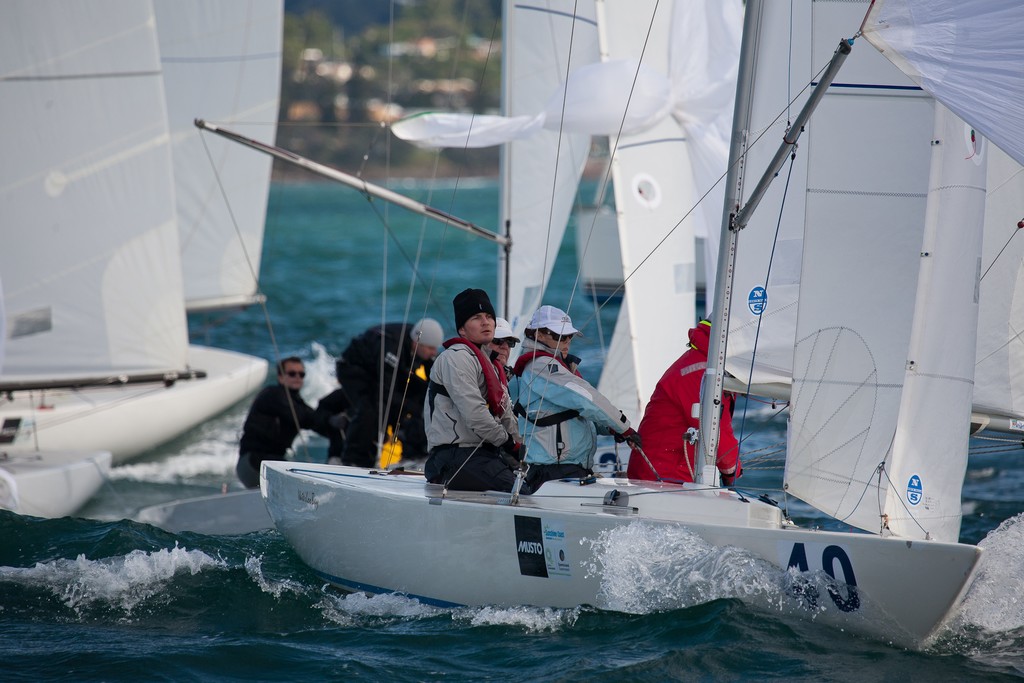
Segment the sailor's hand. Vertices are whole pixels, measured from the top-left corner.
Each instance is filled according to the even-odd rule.
[[[729,487],[734,485],[736,479],[738,479],[742,474],[742,465],[738,460],[736,467],[728,473],[725,472],[721,472],[721,483],[723,487]]]
[[[347,430],[349,420],[347,412],[343,412],[338,414],[330,416],[327,421],[328,425],[344,434]]]
[[[504,444],[499,448],[502,452],[512,457],[517,461],[521,460],[521,444],[516,441],[514,437],[510,435]]]
[[[640,435],[632,428],[628,428],[624,433],[614,435],[615,441],[619,443],[626,442],[629,446],[640,449],[642,447]]]

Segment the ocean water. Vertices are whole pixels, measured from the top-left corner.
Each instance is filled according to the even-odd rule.
[[[274,530],[228,537],[168,533],[127,519],[146,505],[238,487],[233,475],[238,433],[248,405],[243,404],[114,472],[101,493],[74,519],[42,520],[0,511],[0,680],[408,680],[662,681],[666,680],[951,681],[1019,679],[1024,675],[1024,524],[1018,516],[1024,505],[1024,467],[1018,453],[989,452],[971,456],[965,493],[962,539],[987,548],[978,577],[960,609],[931,645],[918,652],[748,605],[739,598],[752,588],[777,584],[779,573],[732,562],[729,555],[673,558],[670,572],[651,575],[639,586],[625,572],[606,588],[622,609],[436,608],[399,596],[346,595],[322,584]],[[271,358],[295,354],[308,360],[306,395],[312,403],[333,388],[333,360],[351,336],[382,320],[436,316],[451,333],[451,297],[465,286],[479,286],[494,294],[496,247],[366,199],[347,188],[318,184],[275,185],[271,198],[261,277],[269,306],[192,322],[198,341]],[[559,256],[548,302],[567,308],[587,334],[573,350],[584,357],[583,374],[595,381],[602,361],[599,340],[610,333],[616,312],[614,303],[598,311],[581,293],[570,300],[576,268],[571,238]],[[485,226],[495,226],[497,190],[491,181],[410,183],[404,188],[422,200]],[[784,439],[784,418],[767,406],[751,406],[743,425],[746,451],[762,453],[749,459],[744,486],[779,487],[782,472],[770,456]],[[606,555],[643,563],[663,562],[672,545],[687,542],[640,529],[612,541]],[[792,499],[788,511],[799,523],[829,527],[835,524]],[[299,459],[322,460],[327,444],[315,435],[297,450]]]

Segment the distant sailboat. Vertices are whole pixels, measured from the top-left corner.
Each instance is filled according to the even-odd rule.
[[[79,3],[25,0],[6,5],[0,61],[0,131],[9,161],[0,172],[0,207],[10,247],[0,250],[0,272],[4,273],[8,331],[7,358],[0,380],[0,422],[10,451],[102,448],[113,453],[114,463],[130,459],[223,411],[262,385],[268,364],[261,358],[188,344],[186,308],[241,304],[255,295],[269,165],[213,148],[213,165],[232,174],[224,186],[246,247],[242,250],[206,153],[184,120],[198,114],[265,123],[260,134],[273,138],[280,64],[282,3],[92,1]],[[195,110],[197,97],[210,104]]]

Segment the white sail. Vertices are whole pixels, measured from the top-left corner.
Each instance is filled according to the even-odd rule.
[[[993,145],[987,145],[988,191],[985,215],[985,232],[980,286],[981,306],[979,317],[974,403],[976,411],[1013,418],[1010,423],[1011,430],[1024,431],[1024,325],[1024,231],[1019,227],[1024,215],[1024,167]]]
[[[913,316],[919,253],[922,244],[933,116],[932,100],[873,50],[855,50],[819,105],[797,154],[806,156],[807,178],[801,221],[804,230],[793,356],[791,414],[785,483],[788,491],[836,518],[877,532],[881,527],[877,502],[878,466],[890,449],[896,423]],[[868,7],[866,3],[814,3],[809,9],[810,40],[794,58],[798,72],[810,75],[828,61],[838,42]],[[743,297],[731,307],[737,319],[751,316],[749,302]],[[768,232],[773,235],[777,216],[762,202],[760,213],[771,215]],[[772,287],[767,288],[768,310],[777,304]],[[750,252],[745,241],[740,253]]]
[[[726,369],[742,382],[791,384],[793,353],[807,195],[807,155],[801,151],[772,186],[740,237],[742,244],[736,259],[733,301],[730,311],[729,348]],[[768,3],[758,4],[756,54],[754,62],[750,125],[746,143],[748,150],[742,169],[752,183],[769,162],[791,121],[807,97],[801,92],[824,62],[811,60],[812,39],[811,3]],[[827,36],[816,39],[833,49],[843,33],[838,27]],[[793,105],[789,104],[799,93],[800,97]]]
[[[566,134],[546,129],[502,147],[500,223],[515,243],[508,264],[508,283],[504,279],[505,257],[503,251],[499,257],[499,309],[519,334],[539,305],[560,247],[590,146],[590,136],[583,134]],[[503,105],[505,116],[533,115],[545,109],[551,94],[558,91],[568,74],[582,66],[598,61],[597,31],[593,3],[576,3],[565,0],[550,0],[536,3],[507,3],[504,16],[505,41],[503,45]]]
[[[1024,343],[1019,336],[1024,324],[1024,308],[1018,304],[1024,280],[1024,245],[1016,234],[1024,212],[1024,110],[1019,106],[1024,94],[1024,43],[1019,38],[1019,30],[1024,21],[1024,4],[1010,0],[983,2],[955,2],[951,0],[876,0],[864,21],[864,34],[880,51],[958,115],[971,124],[973,139],[963,141],[964,156],[970,156],[981,135],[995,144],[988,146],[988,197],[986,207],[974,406],[983,421],[1001,417],[1010,418],[999,427],[1024,432]]]
[[[181,370],[187,365],[187,339],[167,121],[152,4],[126,1],[67,3],[54,0],[6,3],[0,53],[0,134],[7,161],[0,170],[0,217],[7,246],[0,250],[0,271],[4,275],[8,336],[3,381],[39,380]]]
[[[4,449],[10,452],[106,450],[117,464],[161,444],[233,405],[263,384],[267,361],[233,352],[188,345],[171,144],[155,14],[152,3],[129,0],[94,0],[72,3],[26,0],[5,4],[0,49],[0,136],[11,162],[0,170],[0,213],[7,245],[0,252],[7,320],[7,357],[0,383],[6,390],[0,403]]]
[[[933,539],[954,542],[958,541],[961,517],[960,493],[967,464],[968,432],[964,427],[970,420],[973,390],[982,239],[984,223],[987,143],[976,139],[972,129],[939,103],[937,107],[924,241],[920,251],[920,274],[896,434],[886,472],[886,498],[883,510],[890,530],[900,537]]]
[[[283,9],[281,0],[156,0],[155,5],[172,146],[186,303],[189,311],[251,303],[256,294],[272,159],[215,136],[201,136],[192,121],[199,118],[244,131],[248,136],[272,145],[275,139],[280,85]]]
[[[715,234],[705,254],[712,263],[717,257],[717,232],[708,229],[707,218],[718,220],[713,211],[690,211],[725,171],[728,158],[724,132],[730,129],[743,9],[736,3],[598,3],[603,60],[635,60],[648,70],[665,74],[672,87],[669,97],[673,116],[664,116],[656,125],[637,133],[611,137],[609,143],[622,270],[626,276],[623,301],[598,388],[633,421],[638,422],[660,376],[687,347],[687,330],[697,321],[695,294],[697,277],[695,237]],[[724,192],[721,184],[706,202],[707,206],[721,206]],[[713,268],[705,267],[707,284],[713,288]],[[591,227],[583,223],[576,228],[584,232]]]
[[[1016,0],[875,0],[864,21],[863,30],[866,38],[926,90],[1018,162],[1024,164],[1024,109],[1020,105],[1020,96],[1024,91],[1024,41],[1020,41],[1020,31],[1024,21],[1024,4]]]

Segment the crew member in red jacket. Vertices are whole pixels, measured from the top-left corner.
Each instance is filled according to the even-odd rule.
[[[693,482],[694,453],[700,445],[687,442],[685,436],[689,428],[699,428],[699,420],[692,417],[694,403],[700,403],[700,388],[707,362],[711,322],[703,320],[689,331],[689,349],[671,365],[658,382],[646,409],[638,430],[645,453],[661,479],[674,482]],[[724,393],[717,462],[723,486],[731,486],[741,471],[738,443],[732,429],[731,419],[735,396],[730,393]],[[626,476],[635,479],[654,481],[657,477],[643,457],[635,450],[631,453]]]

